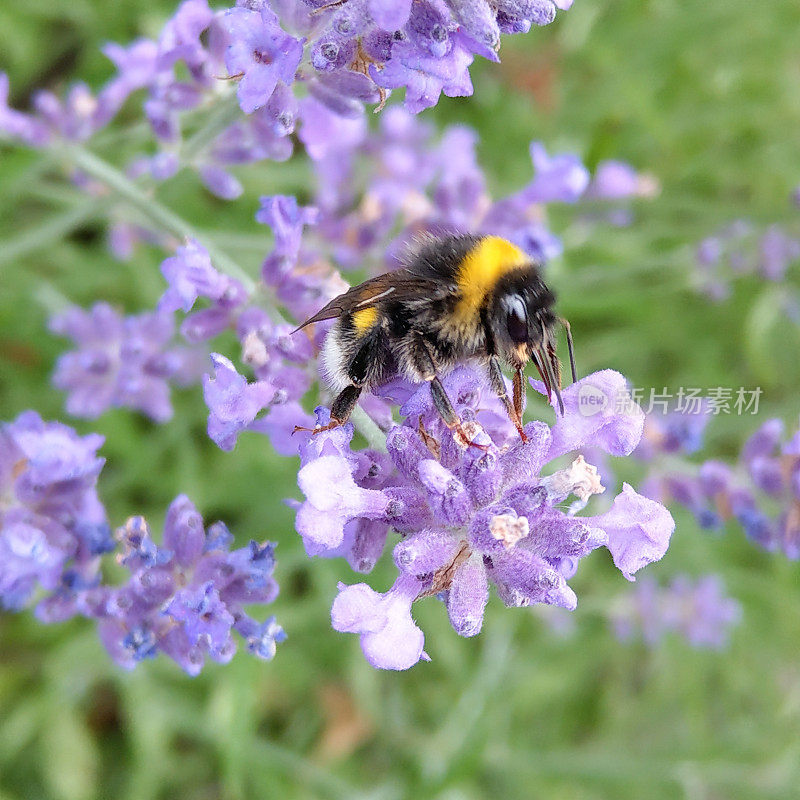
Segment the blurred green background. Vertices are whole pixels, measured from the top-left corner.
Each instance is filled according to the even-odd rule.
[[[196,390],[175,392],[176,419],[160,428],[127,411],[113,411],[94,423],[65,419],[62,396],[48,383],[54,360],[67,344],[47,333],[42,284],[83,306],[103,298],[131,312],[151,307],[162,290],[159,250],[143,248],[129,265],[116,262],[106,253],[102,213],[69,190],[38,154],[0,147],[0,419],[10,419],[27,407],[107,436],[100,490],[114,524],[142,512],[159,528],[167,504],[179,490],[190,494],[208,520],[223,518],[240,540],[269,538],[279,543],[277,576],[283,590],[273,610],[290,635],[271,664],[240,653],[227,667],[211,664],[194,680],[166,661],[145,662],[129,675],[112,666],[88,621],[44,628],[28,613],[0,616],[0,798],[360,798],[679,798],[698,800],[800,797],[800,585],[797,565],[755,549],[735,530],[715,538],[699,531],[692,517],[679,511],[673,545],[652,574],[720,572],[745,614],[726,653],[698,651],[673,638],[654,650],[615,641],[604,618],[612,599],[629,587],[599,551],[584,562],[572,583],[581,599],[572,636],[557,636],[535,612],[490,604],[482,636],[468,641],[453,634],[441,605],[429,600],[414,607],[433,661],[401,674],[376,673],[363,661],[356,637],[332,632],[327,616],[337,580],[357,581],[344,562],[307,561],[282,498],[297,495],[295,462],[271,455],[263,437],[243,436],[233,455],[221,453],[206,439],[203,401]],[[693,247],[698,240],[734,218],[797,224],[788,196],[800,180],[797,132],[800,128],[800,5],[794,0],[754,3],[743,0],[580,0],[551,27],[504,40],[501,66],[477,63],[473,99],[441,101],[428,120],[469,123],[481,133],[481,159],[498,194],[519,187],[530,173],[528,142],[540,138],[551,151],[575,150],[590,164],[619,157],[659,178],[660,196],[637,203],[631,228],[585,227],[569,209],[553,214],[552,226],[568,247],[550,274],[575,333],[581,372],[614,366],[640,387],[763,386],[760,417],[720,416],[710,424],[706,454],[734,458],[744,438],[768,415],[797,424],[800,334],[778,311],[774,287],[754,277],[738,280],[731,300],[714,306],[691,290]],[[98,45],[157,33],[174,5],[163,0],[28,2],[0,6],[0,68],[10,73],[14,103],[23,107],[36,87],[63,88],[79,78],[98,87],[111,71]],[[243,171],[246,194],[233,204],[214,200],[186,173],[160,190],[159,198],[205,229],[224,233],[240,261],[255,274],[269,238],[252,219],[258,194],[288,191],[305,195],[303,166],[268,164]],[[391,571],[386,557],[368,581],[380,591],[390,585]],[[137,150],[133,137],[110,142],[106,154]]]

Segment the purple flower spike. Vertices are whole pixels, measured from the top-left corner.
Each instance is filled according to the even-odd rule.
[[[387,593],[379,594],[363,583],[349,586],[339,582],[339,593],[333,603],[331,615],[333,628],[338,631],[360,634],[361,646],[367,661],[374,667],[381,669],[406,670],[424,658],[424,635],[411,618],[411,604],[420,592],[420,585],[416,580],[401,577]]]
[[[167,511],[163,548],[153,541],[146,521],[140,517],[131,518],[117,534],[125,549],[117,559],[132,572],[127,583],[114,587],[102,587],[102,596],[92,603],[92,589],[81,590],[85,596],[81,606],[86,614],[99,620],[100,636],[111,657],[124,668],[133,668],[140,661],[163,652],[193,677],[201,671],[207,656],[221,663],[229,662],[236,650],[235,631],[245,639],[249,650],[261,658],[271,658],[275,651],[275,644],[285,638],[280,628],[271,617],[262,624],[249,617],[243,609],[244,604],[273,602],[279,590],[272,576],[274,565],[274,544],[251,542],[249,546],[229,553],[232,537],[221,522],[204,529],[203,521],[193,504],[184,496],[178,496]]]
[[[198,297],[204,297],[228,306],[244,300],[244,290],[238,282],[220,273],[213,267],[208,253],[196,240],[189,240],[186,245],[178,248],[175,256],[166,259],[161,266],[161,270],[169,285],[159,302],[158,309],[165,311],[174,311],[181,309],[185,312],[190,311]]]
[[[629,455],[640,442],[644,425],[644,414],[641,409],[631,398],[625,378],[619,373],[612,370],[604,370],[592,374],[565,388],[562,392],[565,414],[558,417],[551,431],[552,437],[548,460],[591,444],[599,447],[611,455]],[[545,395],[543,384],[532,379],[531,385]]]
[[[608,548],[612,555],[615,564],[629,581],[633,581],[633,573],[648,564],[660,559],[666,551],[675,525],[673,518],[664,506],[637,493],[629,484],[625,483],[622,491],[614,500],[612,508],[604,514],[588,518],[596,526],[605,531],[608,536]]]
[[[244,113],[251,113],[267,103],[280,80],[289,85],[294,81],[295,74],[303,54],[303,41],[288,35],[282,30],[274,13],[267,5],[262,5],[259,12],[240,7],[228,10],[223,16],[223,24],[232,41],[224,57],[230,76],[242,75],[238,88],[239,103]]]
[[[137,409],[160,423],[172,417],[169,380],[187,384],[194,380],[194,353],[189,349],[171,346],[174,334],[173,314],[165,312],[147,313],[123,318],[106,303],[98,303],[88,312],[78,308],[71,308],[51,319],[50,328],[57,334],[71,338],[78,346],[77,350],[62,355],[58,360],[53,380],[56,386],[68,392],[67,411],[77,416],[95,418],[112,406]]]
[[[215,373],[214,378],[206,374],[203,379],[203,390],[205,402],[209,409],[208,430],[209,437],[223,450],[230,450],[234,447],[239,434],[252,426],[256,417],[275,397],[275,388],[264,380],[250,383],[238,373],[230,360],[218,354],[212,354],[211,358]]]
[[[629,595],[619,599],[612,620],[618,638],[625,642],[638,635],[651,647],[659,644],[668,633],[676,633],[686,639],[692,647],[722,649],[728,645],[731,631],[741,620],[741,606],[737,601],[727,596],[721,578],[716,575],[704,575],[695,581],[685,575],[677,575],[667,587],[661,587],[651,578],[640,581]]]
[[[324,432],[303,446],[300,484],[308,499],[298,510],[297,525],[309,551],[347,556],[351,563],[359,563],[354,539],[360,527],[371,521],[382,524],[372,542],[381,545],[387,523],[404,536],[392,551],[399,574],[395,588],[383,596],[362,585],[343,589],[334,607],[334,628],[378,637],[361,641],[371,663],[379,667],[400,668],[382,649],[387,641],[414,658],[403,656],[403,669],[419,660],[423,641],[409,614],[412,601],[435,595],[446,603],[452,627],[462,636],[474,636],[481,630],[490,582],[507,606],[525,606],[539,603],[575,609],[578,598],[566,582],[575,573],[579,560],[601,546],[607,546],[625,577],[664,554],[674,525],[667,509],[626,487],[608,513],[595,517],[575,517],[593,495],[603,492],[598,470],[578,454],[569,466],[544,476],[540,472],[548,460],[586,443],[615,452],[629,452],[641,435],[641,419],[632,433],[612,415],[586,428],[577,411],[577,400],[565,396],[565,415],[551,431],[542,421],[526,425],[527,442],[521,442],[506,416],[494,443],[476,419],[492,419],[498,400],[481,376],[463,366],[443,377],[445,387],[475,447],[459,443],[437,413],[426,385],[413,392],[397,383],[384,387],[385,394],[403,399],[404,425],[394,427],[386,436],[389,458],[350,452],[351,430]],[[622,375],[610,372],[597,374],[607,390],[626,386]],[[390,625],[386,603],[397,603],[399,619]],[[328,418],[326,409],[317,420],[324,425]],[[557,434],[560,447],[552,447]]]
[[[529,202],[562,202],[571,203],[577,201],[587,188],[590,178],[589,172],[577,156],[565,154],[550,157],[541,143],[533,142],[530,147],[531,156],[535,170],[535,178],[522,192],[523,198]]]

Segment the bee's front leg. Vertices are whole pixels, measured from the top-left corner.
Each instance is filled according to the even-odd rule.
[[[319,425],[313,428],[308,428],[296,425],[293,432],[304,431],[309,431],[314,435],[324,431],[331,430],[344,425],[348,420],[357,402],[363,387],[353,385],[345,387],[335,399],[331,407],[331,418],[329,424],[322,426]]]
[[[528,438],[523,428],[522,421],[523,373],[521,368],[516,369],[514,377],[514,389],[513,402],[509,399],[498,356],[491,356],[489,362],[489,374],[491,386],[504,405],[509,417],[516,428],[523,442],[527,442]]]

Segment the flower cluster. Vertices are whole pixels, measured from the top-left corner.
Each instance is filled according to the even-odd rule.
[[[175,326],[173,312],[161,307],[156,311],[123,317],[107,303],[98,302],[88,312],[75,306],[57,314],[50,320],[51,331],[73,340],[79,349],[60,355],[53,379],[56,386],[67,392],[66,409],[73,416],[95,418],[113,406],[139,410],[158,423],[171,419],[170,383],[185,386],[197,381],[201,372],[202,361],[193,349],[174,343]]]
[[[272,602],[278,591],[273,577],[274,545],[251,542],[248,547],[229,551],[234,538],[220,521],[205,529],[199,513],[186,496],[178,496],[168,509],[162,546],[156,545],[143,518],[134,517],[113,537],[95,487],[105,460],[96,454],[104,439],[95,433],[81,438],[64,424],[43,421],[35,412],[27,412],[0,428],[0,604],[16,611],[37,598],[36,614],[42,621],[53,622],[80,615],[97,620],[101,639],[116,662],[130,669],[140,660],[164,652],[190,674],[198,674],[206,657],[227,662],[237,649],[231,633],[235,630],[245,641],[249,652],[268,660],[285,634],[272,617],[261,624],[243,611],[246,604]],[[120,586],[105,583],[101,569],[101,556],[120,549],[116,559],[130,571],[130,579]]]
[[[63,99],[46,90],[32,97],[33,114],[8,107],[8,78],[0,72],[0,133],[32,147],[46,147],[58,141],[83,142],[111,122],[132,94],[144,91],[143,111],[161,148],[157,153],[136,158],[129,166],[130,176],[164,180],[185,166],[195,170],[210,191],[227,200],[237,197],[243,189],[229,167],[267,159],[286,160],[293,151],[291,136],[299,126],[301,140],[313,151],[315,142],[335,138],[363,120],[365,102],[383,105],[392,89],[405,88],[405,107],[414,113],[436,104],[441,94],[453,97],[473,94],[468,68],[477,54],[497,62],[501,33],[521,33],[553,21],[557,7],[568,8],[573,0],[414,0],[340,0],[331,3],[312,0],[238,0],[233,8],[211,11],[206,0],[184,0],[155,40],[139,39],[126,47],[111,43],[103,49],[116,71],[95,95],[85,84],[75,84]],[[221,125],[219,132],[194,139],[181,153],[176,146],[192,123],[192,114],[216,106],[231,91],[234,83],[242,116]],[[88,188],[85,176],[75,175],[77,181]],[[128,238],[132,229],[128,225],[119,238]]]
[[[800,260],[800,240],[786,231],[782,225],[774,224],[762,229],[745,220],[737,220],[699,242],[696,255],[698,269],[696,275],[698,288],[713,301],[722,301],[730,295],[732,282],[735,278],[750,274],[756,274],[769,281],[776,283],[784,282],[790,266]],[[796,296],[788,299],[785,310],[794,321],[800,321],[800,308]]]
[[[617,637],[624,642],[639,637],[650,647],[659,644],[667,634],[674,633],[686,639],[690,645],[699,648],[722,649],[728,645],[731,630],[741,621],[741,605],[726,594],[722,581],[718,575],[705,575],[694,581],[686,575],[678,575],[665,587],[660,587],[656,581],[648,576],[643,579],[629,592],[618,600],[612,619]]]
[[[97,433],[80,438],[71,428],[56,422],[45,422],[33,411],[22,413],[14,422],[0,426],[0,602],[5,608],[16,609],[24,607],[39,588],[52,593],[67,585],[91,585],[99,578],[99,556],[115,548],[104,509],[97,496],[96,483],[105,460],[96,454],[104,440]]]
[[[608,547],[616,565],[628,579],[641,567],[663,556],[673,529],[672,517],[663,506],[640,495],[627,484],[606,513],[591,517],[574,516],[593,495],[604,490],[595,469],[579,456],[567,466],[542,476],[542,467],[590,442],[617,456],[630,453],[641,437],[643,414],[619,415],[610,410],[590,418],[577,413],[580,382],[563,390],[565,413],[551,428],[541,421],[526,425],[527,442],[521,443],[486,381],[468,368],[458,368],[443,381],[473,440],[463,447],[442,422],[432,404],[429,388],[391,384],[385,391],[394,399],[406,398],[401,408],[404,424],[392,427],[387,437],[388,454],[350,450],[351,426],[306,438],[300,448],[302,466],[297,480],[307,499],[298,507],[296,526],[310,555],[345,555],[355,569],[368,572],[383,549],[389,527],[402,535],[392,554],[399,576],[388,592],[378,593],[367,585],[341,586],[331,612],[335,629],[359,634],[366,658],[376,668],[405,669],[425,657],[424,636],[411,617],[412,602],[433,595],[445,602],[453,630],[466,637],[480,632],[491,583],[508,607],[544,603],[574,609],[578,599],[566,582],[576,571],[579,560],[597,547]],[[586,379],[616,392],[626,390],[623,377],[609,370]],[[565,512],[560,506],[572,495],[577,500]],[[318,409],[320,423],[327,419],[327,410]]]
[[[729,519],[735,520],[753,542],[770,551],[778,551],[793,559],[800,558],[800,430],[784,441],[784,422],[779,419],[770,419],[758,428],[744,444],[737,468],[715,460],[705,461],[696,472],[667,471],[650,479],[643,491],[650,496],[663,501],[674,501],[690,510],[695,516],[700,526],[707,529],[718,529]]]
[[[124,586],[100,589],[90,600],[94,617],[99,618],[99,634],[111,657],[124,668],[133,668],[137,662],[163,652],[192,676],[199,673],[207,656],[224,664],[233,657],[237,647],[231,632],[237,632],[245,641],[249,651],[261,658],[272,659],[276,644],[286,637],[272,616],[261,624],[245,613],[242,605],[270,603],[277,597],[278,588],[272,576],[274,565],[274,544],[251,541],[247,547],[229,551],[233,538],[223,523],[217,522],[205,529],[199,513],[186,496],[180,495],[167,510],[162,547],[156,545],[143,518],[134,516],[116,533],[123,550],[117,558],[132,574]]]

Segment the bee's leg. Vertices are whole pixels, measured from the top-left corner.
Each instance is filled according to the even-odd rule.
[[[515,373],[514,380],[514,399],[513,404],[507,393],[505,382],[503,377],[499,360],[496,356],[491,356],[489,362],[489,374],[491,386],[504,405],[511,421],[516,427],[523,442],[527,441],[527,436],[523,430],[522,421],[522,370],[518,369]]]
[[[488,448],[483,445],[473,443],[471,439],[464,428],[460,419],[456,413],[448,396],[441,382],[438,377],[434,375],[429,381],[431,386],[431,393],[434,405],[445,423],[454,433],[454,436],[465,446],[473,446],[484,450]]]
[[[380,359],[381,350],[380,345],[379,331],[375,330],[372,335],[366,336],[355,355],[350,361],[347,368],[347,376],[352,383],[345,387],[334,400],[331,407],[330,422],[324,426],[319,426],[309,430],[314,434],[339,427],[347,422],[353,410],[364,387],[369,384],[374,375],[376,359]],[[294,431],[310,429],[296,427]]]
[[[308,428],[296,425],[293,432],[304,431],[309,431],[314,435],[324,431],[332,430],[345,424],[348,420],[357,402],[362,390],[360,386],[350,385],[345,388],[335,399],[331,407],[330,422],[326,425],[313,428]]]
[[[414,362],[416,368],[423,378],[430,383],[433,403],[442,419],[450,430],[454,431],[454,436],[465,446],[473,446],[483,449],[487,449],[482,445],[474,444],[464,428],[441,382],[436,374],[436,366],[430,351],[421,336],[417,336],[413,341],[409,353]]]
[[[525,396],[525,389],[523,367],[520,367],[515,370],[513,382],[514,406],[515,411],[519,419],[522,420],[523,410],[523,399]]]
[[[330,427],[336,427],[346,423],[356,405],[362,390],[362,386],[350,385],[345,388],[335,399],[331,407],[331,420]]]

